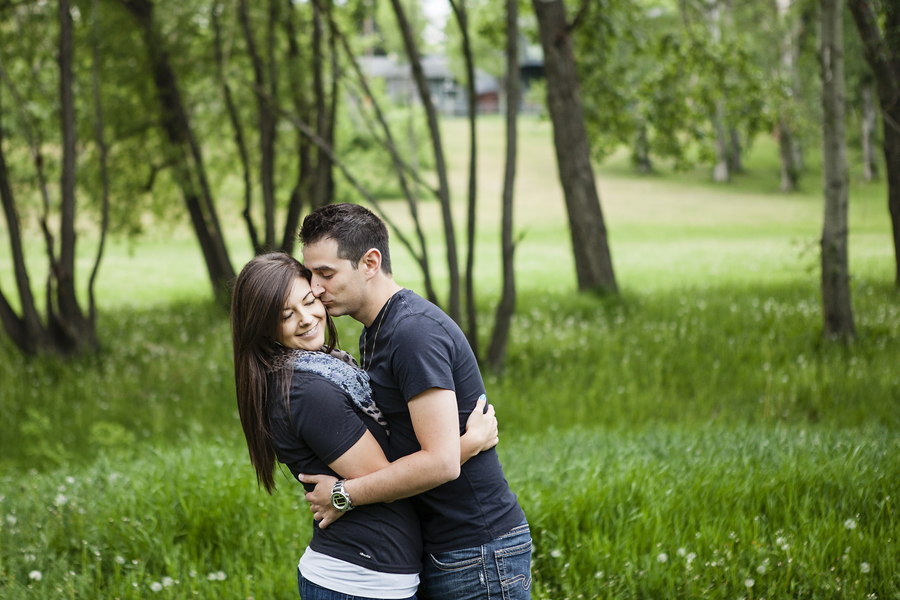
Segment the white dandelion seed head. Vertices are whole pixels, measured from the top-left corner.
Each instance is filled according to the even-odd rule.
[[[775,542],[777,546],[783,546],[788,541],[783,537],[778,537]]]
[[[677,555],[680,557],[685,557],[687,553],[685,548],[683,547],[682,547],[677,550]]]
[[[152,590],[155,594],[156,593],[160,592],[163,588],[162,584],[158,582],[152,582],[150,586],[151,592]]]
[[[851,518],[847,519],[844,523],[844,527],[849,530],[854,530],[857,526],[857,521]]]
[[[37,581],[41,581],[42,577],[42,573],[40,571],[34,570],[29,573],[29,578],[32,580]]]
[[[869,573],[871,569],[871,568],[869,564],[870,563],[864,562],[860,564],[860,569],[862,573]]]
[[[748,589],[753,587],[755,584],[755,580],[751,578],[747,578],[746,580],[745,578],[744,584]]]
[[[36,560],[36,556],[33,554],[26,554],[24,557],[25,562],[33,562]]]
[[[175,582],[173,578],[169,577],[164,577],[162,581],[163,587],[167,588],[172,586]]]
[[[764,565],[759,565],[756,570],[758,574],[763,575],[765,574],[766,570],[766,566]]]
[[[603,572],[601,571],[599,571],[595,573],[595,579],[601,579],[603,576]]]
[[[658,563],[662,564],[667,562],[668,558],[668,557],[666,553],[660,553],[657,557],[657,559]]]
[[[696,553],[690,552],[692,553],[687,554],[686,559],[688,563],[689,564],[693,562],[697,557]]]
[[[224,581],[227,577],[226,573],[220,570],[221,571],[216,572],[216,579],[220,581]]]
[[[10,526],[14,526],[17,522],[17,518],[15,516],[11,515],[7,515],[6,517],[6,521]]]
[[[551,550],[550,555],[554,558],[558,558],[562,557],[562,552],[557,549],[553,549],[555,550]]]
[[[217,579],[216,574],[217,573],[212,572],[207,575],[207,579],[210,581],[214,581]]]
[[[56,506],[60,507],[64,505],[68,502],[68,498],[63,494],[59,493],[56,497],[54,502]]]
[[[197,571],[196,570],[192,570],[189,572],[189,576],[193,578],[194,577],[196,577],[197,573]]]
[[[121,556],[116,556],[115,558],[115,562],[120,565],[125,564],[126,560]]]
[[[65,479],[66,482],[70,485],[74,484],[75,483],[75,479],[73,477],[69,476],[68,475]]]

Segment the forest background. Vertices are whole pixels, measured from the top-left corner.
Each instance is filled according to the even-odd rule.
[[[5,598],[295,597],[295,563],[310,536],[311,519],[297,485],[285,477],[272,497],[256,489],[236,414],[227,313],[228,281],[251,256],[269,247],[293,251],[297,222],[312,207],[337,200],[365,203],[391,222],[396,279],[453,313],[476,348],[501,425],[500,460],[532,524],[534,598],[705,597],[900,598],[897,497],[900,492],[900,298],[897,291],[896,133],[900,15],[891,3],[598,1],[566,4],[561,21],[542,3],[454,2],[440,36],[415,3],[61,1],[0,3],[0,187],[6,227],[0,234],[0,595]],[[403,63],[432,52],[446,54],[466,112],[440,116],[432,88],[412,70],[407,95],[398,99],[379,78],[361,76],[364,57],[387,56]],[[479,114],[472,90],[475,68],[497,77],[499,114]],[[546,79],[515,84],[530,51],[543,48]],[[834,330],[827,301],[843,286],[845,321]],[[343,347],[354,352],[359,327],[340,319]],[[843,112],[833,119],[828,89],[843,81]],[[830,247],[842,248],[846,268],[824,264]],[[845,163],[834,163],[828,140],[842,141]],[[841,46],[826,46],[823,31],[836,31]],[[830,292],[824,273],[844,273]]]

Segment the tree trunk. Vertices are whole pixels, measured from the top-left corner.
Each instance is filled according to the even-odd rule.
[[[823,115],[823,166],[825,205],[823,232],[821,241],[822,257],[822,290],[825,335],[832,340],[852,341],[855,337],[850,295],[847,240],[848,236],[848,205],[849,183],[846,153],[845,124],[845,93],[842,30],[842,6],[840,0],[820,0],[820,55]]]
[[[796,191],[798,182],[799,169],[796,163],[795,136],[792,119],[793,112],[792,107],[795,101],[795,95],[791,94],[782,100],[778,124],[778,134],[781,168],[781,192],[786,193]],[[794,61],[796,56],[794,34],[795,29],[791,26],[789,11],[792,0],[778,0],[777,4],[780,20],[783,30],[783,36],[781,50],[781,76],[783,80],[793,82],[795,68]]]
[[[224,53],[222,45],[221,27],[219,21],[218,14],[219,0],[214,0],[210,11],[213,28],[214,53],[219,81],[225,102],[226,108],[232,128],[242,168],[244,185],[244,208],[242,213],[255,255],[263,252],[263,246],[260,242],[251,211],[252,205],[252,181],[247,148],[243,128],[227,77]]]
[[[517,123],[520,81],[518,59],[518,0],[506,0],[507,18],[506,24],[507,42],[506,52],[507,64],[506,93],[506,162],[502,201],[502,218],[501,239],[503,282],[501,298],[496,310],[495,324],[487,356],[487,363],[493,371],[498,372],[503,368],[512,320],[516,304],[516,294],[514,265],[513,214],[514,186],[516,171],[517,143]]]
[[[30,280],[25,263],[20,226],[15,207],[12,189],[10,184],[3,146],[3,128],[0,126],[0,197],[6,222],[11,251],[15,279],[22,316],[18,316],[0,289],[0,322],[16,347],[26,354],[35,354],[47,346],[48,341],[32,295]]]
[[[318,3],[313,3],[313,71],[316,119],[316,132],[319,137],[331,144],[327,134],[328,127],[323,68],[324,62],[324,56],[322,40],[323,35],[322,10]],[[313,183],[313,208],[321,207],[329,202],[328,193],[328,177],[332,167],[329,157],[319,149],[316,155],[316,168]]]
[[[713,169],[713,181],[719,183],[726,183],[730,180],[729,163],[728,137],[726,125],[725,103],[724,99],[720,98],[715,101],[714,115],[712,124],[715,136],[715,163]],[[713,42],[718,46],[721,42],[721,8],[716,0],[709,0],[709,26]]]
[[[73,88],[74,78],[72,66],[73,56],[73,40],[72,19],[68,0],[59,0],[60,35],[58,60],[60,69],[60,99],[62,144],[60,241],[60,254],[55,275],[57,280],[58,324],[62,327],[60,344],[72,344],[72,351],[96,350],[99,346],[94,330],[82,311],[77,300],[75,285],[75,255],[76,243],[75,220],[75,201],[76,141],[75,112]]]
[[[199,146],[192,133],[185,108],[181,99],[175,74],[170,64],[163,40],[156,30],[152,12],[153,6],[151,0],[119,0],[134,17],[142,33],[160,103],[162,127],[169,142],[169,162],[174,165],[174,177],[182,191],[189,214],[203,254],[215,297],[222,305],[227,305],[229,300],[228,285],[235,276],[224,241],[214,204],[209,192]],[[201,190],[197,190],[196,179],[199,183]]]
[[[871,68],[875,78],[884,126],[883,147],[885,156],[888,187],[888,206],[892,224],[895,258],[895,285],[900,289],[900,6],[892,2],[882,3],[884,28],[880,25],[871,0],[849,0],[848,4],[857,26],[863,44],[865,57]]]
[[[861,125],[864,180],[870,182],[878,178],[878,167],[875,150],[875,143],[877,120],[874,85],[870,82],[865,82],[862,88],[862,112]]]
[[[275,247],[275,225],[274,170],[276,131],[277,119],[274,111],[266,100],[266,95],[275,98],[274,82],[267,81],[265,64],[258,51],[246,0],[241,0],[239,4],[240,19],[254,75],[255,95],[257,101],[260,159],[260,175],[264,212],[264,240],[262,249],[271,250]],[[270,14],[269,28],[275,27],[271,19],[273,0],[269,0]]]
[[[594,289],[606,292],[618,293],[607,239],[607,235],[590,160],[590,153],[571,38],[568,32],[563,0],[532,0],[538,22],[542,47],[544,52],[548,105],[554,132],[554,141],[560,178],[563,187],[572,239],[578,285],[580,290]]]
[[[477,323],[477,312],[475,303],[474,274],[476,223],[477,188],[477,93],[475,82],[474,60],[470,40],[465,0],[449,0],[461,32],[463,54],[465,59],[467,82],[467,96],[470,137],[469,172],[467,212],[467,254],[465,278],[467,322],[467,337],[475,356],[479,355]]]
[[[92,330],[96,325],[96,306],[94,288],[105,246],[109,224],[110,203],[109,198],[108,151],[104,130],[105,127],[101,101],[100,64],[99,0],[92,0],[92,86],[95,114],[95,130],[96,142],[98,150],[101,182],[101,214],[100,237],[98,248],[93,268],[88,282],[89,314],[88,318]]]
[[[297,131],[297,179],[290,197],[281,246],[282,251],[292,254],[296,245],[299,220],[304,205],[310,205],[312,169],[312,150],[311,143],[301,132]],[[294,21],[296,10],[292,0],[286,0],[287,16],[283,21],[288,42],[288,56],[287,65],[290,81],[291,94],[295,111],[302,122],[309,122],[309,108],[302,75],[300,47],[297,40],[297,27]]]
[[[437,115],[431,96],[430,90],[422,68],[420,54],[404,9],[400,0],[390,0],[400,28],[421,102],[425,110],[431,138],[439,184],[439,198],[442,210],[448,266],[449,284],[448,314],[458,325],[461,321],[460,300],[460,285],[456,241],[451,208],[447,172]]]
[[[632,161],[639,173],[646,174],[652,172],[652,163],[650,157],[650,149],[647,131],[647,127],[645,123],[641,123],[636,136],[632,154]]]

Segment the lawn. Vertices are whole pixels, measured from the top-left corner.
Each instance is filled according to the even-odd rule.
[[[711,184],[704,169],[674,175],[663,166],[646,178],[631,173],[623,152],[598,167],[598,182],[621,294],[617,299],[577,294],[563,199],[557,182],[548,122],[523,120],[516,205],[518,305],[505,372],[485,376],[501,425],[500,459],[533,527],[533,598],[900,598],[900,521],[896,508],[900,483],[900,298],[892,281],[893,262],[884,183],[852,182],[850,246],[854,311],[859,340],[849,348],[822,341],[817,245],[823,207],[817,172],[805,176],[801,193],[779,195],[775,142],[759,139],[746,159],[747,171],[728,186]],[[111,244],[98,281],[100,356],[71,359],[21,357],[0,337],[0,417],[6,425],[0,441],[0,595],[4,598],[296,598],[295,564],[309,537],[309,518],[297,485],[284,477],[274,497],[257,490],[236,416],[228,325],[223,312],[212,304],[200,254],[188,231],[177,225],[148,237]],[[499,204],[503,155],[502,121],[486,117],[481,122],[477,280],[481,335],[486,341],[499,288]],[[459,236],[464,229],[465,121],[444,122]],[[236,265],[250,258],[233,199],[221,199]],[[434,202],[422,206],[437,276],[444,274],[440,217]],[[402,247],[394,246],[395,273],[401,284],[419,290],[422,279]],[[0,239],[0,286],[12,290],[6,238]],[[357,325],[340,318],[343,347],[354,350]],[[93,252],[87,223],[79,266],[84,275]],[[29,260],[39,272],[42,262],[38,238],[30,232]],[[404,204],[387,202],[386,207],[399,223],[407,223]]]

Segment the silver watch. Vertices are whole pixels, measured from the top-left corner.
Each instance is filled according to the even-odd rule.
[[[344,486],[346,480],[342,479],[336,482],[333,487],[331,497],[332,504],[338,511],[345,512],[354,509],[351,499]]]

